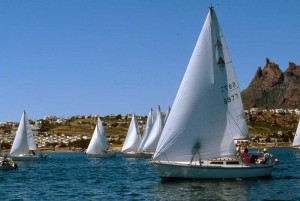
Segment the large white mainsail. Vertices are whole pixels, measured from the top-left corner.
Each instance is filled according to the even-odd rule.
[[[157,147],[153,160],[160,161],[170,161],[191,162],[196,154],[200,159],[206,159],[226,156],[235,155],[235,150],[234,139],[238,139],[248,135],[245,118],[241,118],[244,114],[240,93],[239,85],[235,74],[230,56],[217,18],[212,8],[208,14],[192,55],[183,79],[175,99],[170,113]]]
[[[295,136],[293,142],[293,146],[299,146],[300,144],[300,121],[299,119],[298,125]]]
[[[11,150],[10,154],[13,156],[21,154],[28,154],[30,150],[34,150],[33,151],[37,149],[32,131],[30,127],[29,121],[25,111],[24,111],[21,118],[18,129],[16,133],[15,137]]]
[[[98,118],[97,123],[91,140],[86,152],[88,154],[97,154],[105,152],[109,147],[108,146],[107,140],[104,128],[101,121],[99,117]]]
[[[150,133],[152,127],[154,122],[154,117],[152,108],[151,108],[147,118],[147,122],[146,123],[144,132],[142,137],[141,142],[138,149],[139,152],[143,152],[143,149],[144,145],[146,142]]]
[[[160,107],[158,107],[155,120],[151,130],[149,134],[148,138],[145,144],[144,143],[143,151],[153,153],[156,149],[159,139],[161,135],[164,123],[160,109]]]
[[[121,152],[137,152],[138,149],[141,141],[141,137],[140,132],[136,118],[134,114],[132,115],[132,119],[127,133],[124,144],[121,150]]]

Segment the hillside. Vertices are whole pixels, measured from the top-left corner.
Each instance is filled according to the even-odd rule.
[[[254,76],[251,82],[247,88],[241,93],[245,109],[249,109],[253,107],[274,108],[299,108],[300,104],[300,66],[297,65],[291,62],[288,63],[288,68],[284,73],[276,63],[272,62],[267,58],[264,68],[259,67]]]
[[[69,136],[76,135],[81,135],[92,136],[98,118],[70,118],[68,121],[62,124],[55,124],[44,121],[41,127],[41,132],[47,133],[51,135],[55,134],[58,135],[65,135]],[[109,116],[100,117],[105,129],[106,135],[109,140],[109,142],[116,146],[122,145],[127,133],[131,119],[127,118],[121,118],[121,116],[117,116],[116,118],[110,118]],[[143,126],[146,122],[146,117],[138,117],[141,119],[138,121],[141,132],[143,131]]]

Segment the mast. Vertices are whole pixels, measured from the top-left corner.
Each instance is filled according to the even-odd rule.
[[[245,121],[242,117],[244,112],[243,108],[238,84],[232,63],[223,34],[213,7],[211,6],[193,52],[175,99],[169,116],[163,131],[153,158],[155,160],[160,160],[190,162],[196,154],[202,159],[205,159],[235,155],[235,147],[233,139],[240,138],[244,133],[248,133]]]

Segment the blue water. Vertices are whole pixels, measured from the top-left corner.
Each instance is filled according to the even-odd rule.
[[[3,200],[300,200],[300,151],[285,148],[269,149],[280,161],[279,165],[275,166],[272,178],[268,179],[234,180],[167,181],[161,180],[154,171],[152,167],[147,159],[132,159],[119,157],[111,159],[87,159],[83,153],[48,153],[49,157],[46,161],[28,162],[18,162],[19,170],[6,171],[0,172],[0,182],[1,196]]]

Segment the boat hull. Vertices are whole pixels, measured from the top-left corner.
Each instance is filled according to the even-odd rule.
[[[3,171],[16,169],[17,168],[9,164],[5,164],[7,165],[0,165],[0,170]]]
[[[11,156],[12,160],[15,161],[36,161],[45,160],[47,157],[48,156],[44,154],[42,155],[21,155]]]
[[[238,178],[243,179],[248,178],[267,177],[271,176],[273,167],[274,166],[270,164],[266,165],[259,164],[247,165],[238,165],[237,167],[227,166],[229,167],[222,166],[194,165],[172,164],[162,163],[151,161],[154,168],[161,178],[166,179],[236,179]]]
[[[143,153],[135,152],[122,152],[122,157],[129,158],[143,158],[144,156],[144,154]]]
[[[152,158],[153,154],[154,153],[148,153],[145,152],[141,153],[142,157],[145,158]]]
[[[87,157],[90,158],[115,158],[116,157],[116,153],[114,152],[108,152],[106,153],[92,154],[87,154]]]

